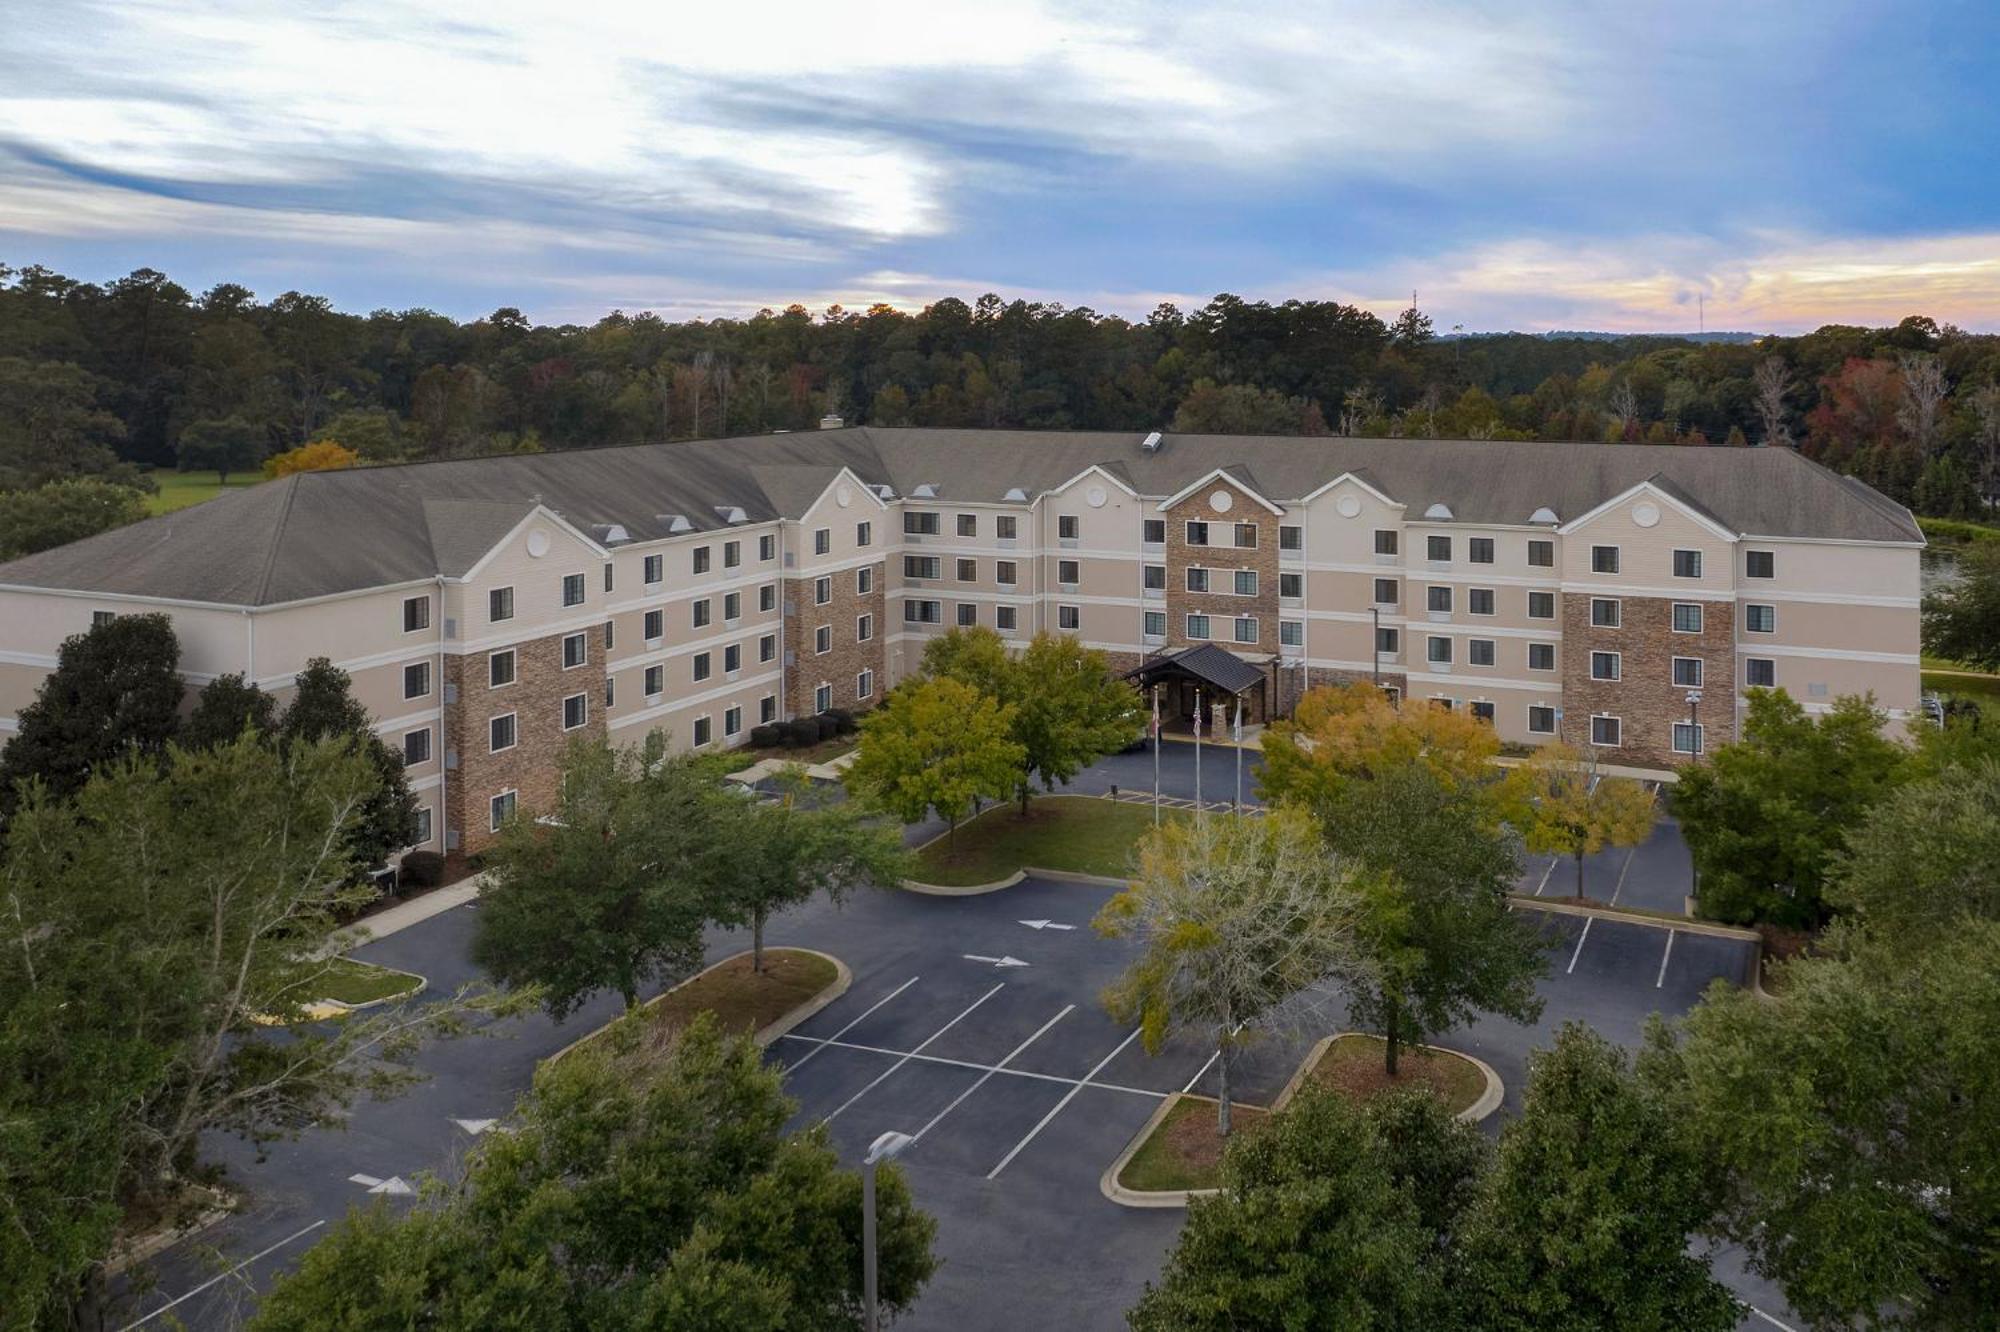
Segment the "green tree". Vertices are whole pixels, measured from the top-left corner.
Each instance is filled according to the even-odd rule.
[[[692,755],[667,756],[657,735],[639,751],[618,748],[602,738],[573,740],[565,754],[559,796],[542,821],[523,811],[505,825],[489,852],[472,952],[475,960],[505,985],[538,987],[542,1004],[560,1020],[599,990],[612,989],[633,1009],[645,983],[681,980],[699,967],[704,953],[703,937],[733,845],[735,795],[724,790]]]
[[[1233,1138],[1223,1158],[1221,1193],[1194,1202],[1164,1271],[1128,1315],[1134,1332],[1277,1332],[1305,1328],[1373,1329],[1377,1332],[1451,1332],[1451,1240],[1466,1198],[1479,1178],[1488,1149],[1475,1129],[1456,1123],[1429,1094],[1407,1091],[1360,1106],[1330,1090],[1310,1086],[1257,1133]]]
[[[133,488],[92,477],[79,477],[52,481],[32,489],[0,492],[0,561],[46,550],[138,521],[146,516],[145,495]]]
[[[266,738],[278,732],[276,700],[238,672],[219,676],[200,691],[195,707],[184,725],[180,739],[188,748],[209,748],[234,742],[246,729]]]
[[[1533,1055],[1521,1115],[1503,1130],[1493,1169],[1464,1226],[1462,1268],[1457,1286],[1466,1306],[1466,1326],[1494,1332],[1594,1332],[1608,1328],[1650,1329],[1654,1332],[1729,1332],[1740,1324],[1742,1307],[1712,1275],[1708,1261],[1687,1251],[1711,1215],[1716,1198],[1715,1173],[1693,1137],[1682,1134],[1666,1102],[1631,1074],[1624,1053],[1580,1023],[1565,1023],[1551,1049]]]
[[[1576,897],[1586,899],[1584,858],[1608,847],[1636,847],[1650,836],[1656,816],[1653,798],[1638,781],[1602,774],[1595,748],[1582,751],[1563,742],[1540,746],[1528,760],[1510,773],[1503,790],[1527,849],[1538,854],[1567,855],[1574,861]]]
[[[1831,867],[1825,896],[1830,907],[1850,915],[1882,943],[1898,947],[1924,947],[1953,932],[1967,919],[2000,920],[2000,784],[2000,760],[1989,757],[1970,768],[1949,767],[1939,774],[1899,786],[1871,808],[1851,831]]]
[[[832,1332],[861,1328],[861,1181],[839,1166],[822,1127],[787,1138],[782,1130],[797,1108],[749,1038],[724,1039],[705,1014],[677,1034],[664,1034],[643,1016],[627,1017],[590,1046],[544,1066],[506,1133],[485,1137],[458,1185],[434,1185],[415,1209],[399,1217],[381,1205],[354,1211],[269,1292],[251,1326],[265,1332],[422,1327],[454,1332],[496,1327],[657,1332]],[[936,1224],[917,1210],[898,1167],[880,1166],[877,1199],[880,1300],[890,1317],[910,1308],[937,1265],[931,1249]]]
[[[1958,579],[1926,595],[1922,613],[1923,645],[1927,653],[1983,670],[2000,670],[2000,543],[1974,543],[1960,555]]]
[[[370,763],[378,781],[375,790],[353,825],[355,856],[365,869],[380,866],[392,855],[409,846],[415,837],[418,803],[407,783],[402,754],[377,736],[367,709],[351,694],[351,678],[325,658],[313,658],[295,678],[295,691],[278,727],[280,742],[286,745],[342,738]]]
[[[1175,1034],[1190,1030],[1212,1040],[1218,1053],[1218,1131],[1226,1137],[1231,1129],[1230,1076],[1236,1050],[1289,1001],[1348,960],[1354,936],[1355,893],[1343,865],[1327,854],[1314,819],[1297,809],[1277,809],[1265,816],[1221,815],[1166,822],[1148,830],[1139,843],[1133,884],[1106,902],[1093,923],[1100,935],[1137,940],[1144,951],[1103,994],[1107,1010],[1121,1022],[1139,1022],[1143,1047],[1154,1054]]]
[[[1784,998],[1775,1004],[1746,991],[1717,987],[1683,1020],[1679,1033],[1656,1029],[1647,1072],[1671,1092],[1673,1113],[1726,1189],[1716,1227],[1745,1248],[1754,1271],[1782,1285],[1788,1302],[1813,1328],[1918,1327],[1951,1331],[1990,1327],[2000,1294],[1994,1239],[2000,1229],[2000,993],[1992,958],[2000,954],[2000,921],[1966,918],[1919,950],[1862,944],[1843,957],[1818,957],[1784,964]]]
[[[926,677],[954,679],[1000,702],[1012,702],[1017,691],[1015,663],[1004,640],[994,630],[983,627],[955,627],[925,643],[920,671]]]
[[[1740,741],[1717,747],[1706,761],[1686,766],[1669,799],[1692,853],[1704,915],[1737,923],[1769,922],[1794,927],[1813,927],[1825,920],[1824,882],[1848,831],[1907,774],[1908,753],[1882,733],[1883,718],[1870,699],[1846,695],[1816,718],[1783,691],[1751,690]]]
[[[264,429],[239,417],[197,420],[183,430],[177,448],[178,467],[183,471],[211,470],[217,472],[218,484],[226,485],[229,473],[249,471],[258,467],[268,451],[268,435]]]
[[[1423,1043],[1487,1011],[1521,1022],[1535,1021],[1544,1006],[1534,986],[1545,970],[1545,947],[1532,925],[1508,910],[1507,895],[1518,869],[1514,847],[1504,834],[1488,826],[1483,800],[1467,789],[1448,785],[1428,769],[1411,763],[1348,786],[1322,807],[1320,822],[1336,852],[1368,871],[1360,880],[1352,949],[1341,968],[1352,1020],[1383,1035],[1386,1073],[1397,1076],[1399,1052],[1406,1043]]]
[[[126,436],[125,424],[99,404],[108,385],[72,361],[0,356],[0,489],[29,489],[53,480],[79,476],[96,476],[119,480],[135,470],[121,465],[113,447]]]
[[[1014,793],[1024,755],[1021,745],[1012,738],[1013,709],[955,679],[941,678],[916,680],[896,690],[862,720],[857,757],[843,775],[847,788],[872,806],[885,809],[906,824],[920,822],[933,810],[948,823],[948,835],[955,839],[956,825],[983,799],[1000,799]]]
[[[53,796],[65,796],[80,790],[94,770],[132,752],[157,758],[179,730],[178,708],[185,688],[178,674],[179,645],[168,616],[156,613],[116,616],[62,642],[56,668],[44,678],[33,701],[20,711],[15,735],[0,752],[0,812],[11,810],[19,798],[18,785],[31,778],[39,779]]]

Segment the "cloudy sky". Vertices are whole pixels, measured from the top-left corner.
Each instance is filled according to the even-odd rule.
[[[595,4],[588,0],[234,3],[229,0],[0,0],[0,259],[102,280],[148,264],[195,288],[237,279],[267,297],[299,287],[353,308],[424,306],[465,317],[516,304],[538,321],[589,320],[614,307],[668,315],[746,314],[763,305],[926,301],[988,290],[1141,316],[1161,299],[1194,305],[1214,294],[1347,299],[1391,315],[1415,289],[1442,329],[1693,329],[1704,299],[1707,328],[1788,330],[1927,312],[1972,328],[2000,329],[2000,4],[1866,0],[1619,3],[1033,4],[1030,0]]]

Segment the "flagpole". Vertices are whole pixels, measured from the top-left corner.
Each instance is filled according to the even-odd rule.
[[[1243,738],[1241,698],[1239,694],[1236,701],[1235,715],[1232,736],[1236,751],[1235,774],[1235,799],[1232,809],[1240,813],[1242,793],[1242,742]]]
[[[1201,729],[1203,702],[1201,690],[1197,687],[1196,696],[1196,706],[1193,714],[1195,799],[1197,815],[1202,811],[1201,788]]]
[[[1157,827],[1161,820],[1160,755],[1162,740],[1158,684],[1154,684],[1151,691],[1151,722],[1154,776],[1154,821]]]

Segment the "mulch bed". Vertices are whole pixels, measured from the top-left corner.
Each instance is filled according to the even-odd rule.
[[[1485,1090],[1485,1077],[1475,1064],[1457,1055],[1403,1047],[1399,1052],[1397,1076],[1391,1079],[1385,1070],[1382,1040],[1371,1036],[1349,1034],[1334,1040],[1312,1071],[1310,1080],[1362,1102],[1392,1090],[1414,1087],[1436,1094],[1454,1114],[1471,1106]]]

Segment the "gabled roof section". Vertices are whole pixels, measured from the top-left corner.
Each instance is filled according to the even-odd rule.
[[[1348,469],[1309,492],[1300,499],[1300,504],[1309,504],[1323,494],[1347,482],[1351,482],[1369,493],[1386,505],[1400,509],[1406,506],[1386,493],[1367,469]]]
[[[1160,502],[1158,508],[1163,511],[1182,501],[1195,492],[1218,480],[1226,481],[1249,496],[1275,515],[1283,515],[1285,510],[1257,489],[1247,467],[1241,463],[1216,467]]]
[[[822,467],[799,466],[779,467],[753,467],[749,469],[773,504],[779,518],[800,519],[817,507],[838,485],[846,484],[857,497],[863,497],[877,511],[886,509],[887,505],[874,486],[865,483],[846,466],[837,465]]]
[[[514,503],[454,500],[424,500],[422,507],[430,538],[437,574],[450,578],[463,577],[510,535],[537,506],[527,502]]]
[[[1685,490],[1660,473],[1654,474],[1601,502],[1576,518],[1563,523],[1554,530],[1560,534],[1566,535],[1641,494],[1649,494],[1669,503],[1722,540],[1734,541],[1740,534],[1687,494]]]
[[[1135,498],[1139,494],[1126,468],[1121,464],[1114,462],[1103,463],[1094,463],[1059,484],[1049,487],[1047,494],[1060,494],[1092,474],[1101,476]]]
[[[464,580],[476,578],[490,561],[497,556],[520,530],[536,520],[544,521],[571,536],[599,558],[608,558],[610,552],[589,533],[569,522],[560,514],[541,504],[533,504],[520,514],[516,521],[498,536],[481,555],[460,573],[452,576]]]
[[[1164,675],[1179,675],[1193,678],[1226,694],[1239,695],[1264,680],[1264,671],[1227,650],[1212,643],[1204,643],[1151,659],[1125,673],[1125,678],[1150,682]]]

